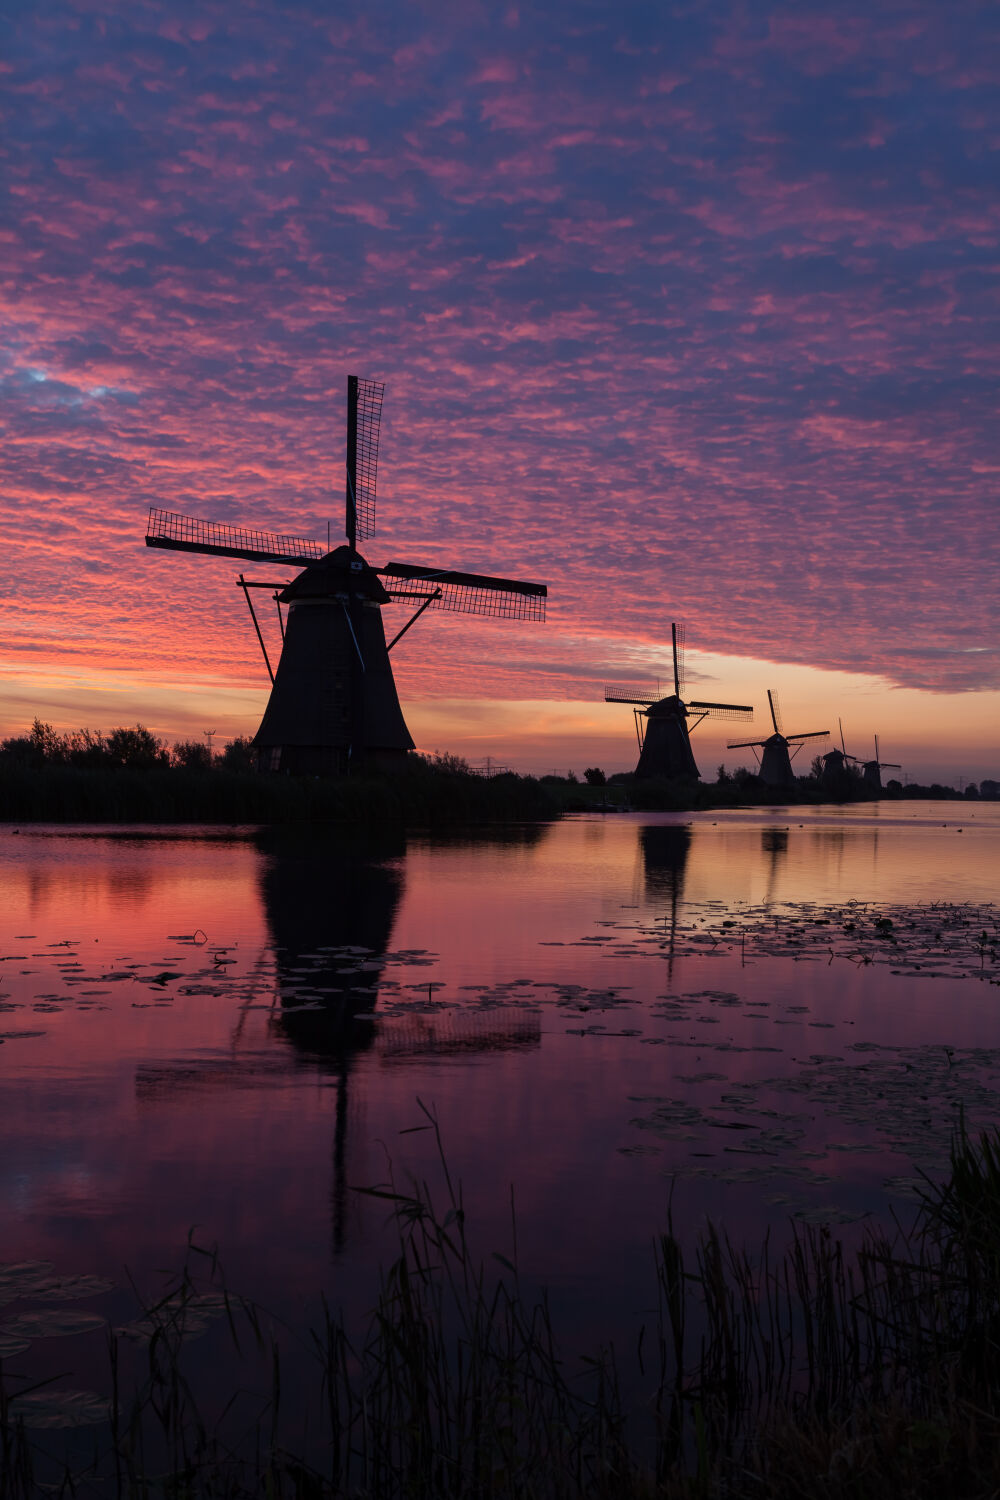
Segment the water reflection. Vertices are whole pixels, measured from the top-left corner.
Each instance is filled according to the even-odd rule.
[[[665,897],[675,905],[683,896],[685,873],[692,842],[692,830],[688,824],[647,824],[639,828],[639,838],[647,895],[656,899]]]
[[[783,828],[766,828],[761,831],[761,848],[767,871],[764,904],[769,905],[773,904],[775,888],[779,872],[787,858],[789,838],[788,830]]]
[[[355,843],[275,830],[256,836],[261,858],[259,884],[264,910],[274,949],[279,1010],[274,1019],[281,1032],[316,1060],[335,1060],[338,1067],[345,1053],[371,1043],[371,1021],[358,1022],[358,1016],[370,1017],[378,1001],[379,983],[404,889],[405,838],[367,842],[363,848]]]
[[[537,1049],[542,1031],[537,1013],[439,1000],[441,985],[435,964],[418,949],[401,950],[394,941],[414,851],[402,833],[362,842],[299,830],[258,830],[249,841],[257,856],[256,879],[266,937],[246,979],[225,1052],[138,1065],[135,1075],[135,1098],[146,1104],[179,1105],[194,1092],[226,1097],[239,1090],[286,1088],[298,1072],[319,1075],[334,1092],[329,1195],[332,1249],[337,1257],[348,1241],[349,1180],[361,1180],[350,1168],[352,1124],[360,1120],[367,1090],[357,1066],[366,1057],[378,1068],[397,1068],[439,1059]],[[423,840],[417,846],[434,861],[469,855],[480,861],[488,848],[503,862],[533,849],[547,833],[543,827],[523,827],[471,839]],[[255,1022],[264,1009],[264,1032]]]
[[[346,1168],[349,1119],[349,1082],[356,1053],[372,1046],[380,979],[404,888],[405,837],[367,841],[363,848],[354,842],[277,829],[259,834],[261,897],[274,948],[278,1008],[273,1014],[272,1029],[292,1042],[312,1064],[333,1078],[335,1093],[330,1196],[333,1253],[338,1255],[344,1247],[347,1218]]]
[[[672,981],[679,907],[683,898],[685,874],[692,844],[692,830],[688,824],[663,823],[640,826],[639,841],[644,877],[644,886],[647,899],[659,902],[665,899],[669,907],[669,917],[667,921],[668,940],[666,951],[668,981]]]

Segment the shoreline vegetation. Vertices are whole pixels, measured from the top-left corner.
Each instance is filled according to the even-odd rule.
[[[86,729],[62,735],[36,718],[28,734],[0,741],[0,823],[331,823],[351,827],[451,827],[550,820],[572,811],[686,811],[884,800],[975,800],[979,789],[890,784],[879,794],[853,773],[845,774],[837,796],[821,785],[817,773],[798,778],[795,787],[770,788],[748,769],[729,774],[720,766],[715,782],[642,780],[626,775],[606,776],[597,766],[586,769],[582,780],[572,772],[535,777],[505,771],[486,774],[453,755],[412,756],[406,768],[394,773],[320,778],[259,773],[253,769],[250,741],[236,738],[215,755],[203,741],[180,742],[169,747],[140,725],[116,728],[106,734]]]
[[[440,1153],[445,1208],[436,1210],[427,1183],[360,1190],[383,1202],[393,1216],[397,1246],[358,1328],[328,1306],[306,1341],[226,1288],[215,1252],[191,1244],[184,1271],[131,1324],[109,1333],[105,1393],[66,1389],[60,1381],[31,1382],[9,1357],[0,1368],[0,1492],[6,1500],[40,1494],[348,1500],[880,1500],[968,1500],[997,1493],[1000,1468],[1000,1131],[971,1140],[959,1123],[944,1184],[926,1183],[912,1228],[870,1229],[852,1250],[824,1227],[797,1228],[783,1252],[766,1242],[751,1254],[710,1223],[687,1252],[667,1225],[653,1248],[644,1322],[616,1349],[573,1350],[542,1297],[523,1290],[516,1249],[481,1260],[471,1248],[461,1196]],[[285,1352],[292,1341],[311,1358],[311,1409],[283,1394]],[[232,1390],[190,1345],[212,1324],[235,1363]],[[31,1298],[30,1268],[10,1268],[28,1279],[7,1300]]]

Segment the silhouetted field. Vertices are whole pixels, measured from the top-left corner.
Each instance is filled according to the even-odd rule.
[[[559,814],[558,801],[536,780],[509,775],[489,778],[419,763],[406,772],[392,776],[319,779],[224,770],[190,770],[173,766],[151,768],[0,765],[0,820],[7,822],[268,823],[334,822],[358,827],[390,825],[433,826],[544,819]]]

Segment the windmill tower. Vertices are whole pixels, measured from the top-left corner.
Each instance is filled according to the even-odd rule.
[[[842,720],[838,717],[838,725],[841,743],[841,749],[835,748],[823,756],[823,768],[821,776],[821,787],[835,797],[839,797],[850,791],[855,783],[850,768],[851,764],[859,764],[858,758],[846,751],[842,724]]]
[[[782,729],[776,693],[769,689],[767,694],[774,731],[766,740],[730,743],[727,748],[753,748],[759,762],[761,779],[766,785],[778,787],[793,787],[796,781],[791,762],[806,740],[825,737],[829,734],[829,730],[785,735]]]
[[[901,769],[901,765],[897,763],[880,762],[878,739],[877,733],[874,737],[875,747],[875,759],[862,763],[863,779],[865,784],[877,792],[882,790],[881,770],[884,768]]]
[[[661,696],[658,689],[653,694],[643,694],[632,686],[605,686],[605,702],[633,704],[637,736],[640,752],[635,774],[636,778],[698,779],[699,773],[690,744],[690,733],[707,716],[746,720],[752,718],[753,707],[692,700],[686,703],[682,700],[683,682],[683,628],[672,623],[672,644],[674,692],[668,696]],[[688,722],[693,713],[693,722]]]
[[[271,694],[254,741],[258,769],[305,774],[341,773],[359,767],[388,769],[402,764],[414,746],[401,711],[389,657],[394,646],[426,610],[433,608],[511,619],[545,620],[546,586],[401,562],[373,568],[357,549],[357,541],[373,534],[379,437],[383,384],[348,377],[345,520],[346,543],[331,550],[318,542],[210,522],[151,508],[145,541],[148,546],[302,568],[289,582],[239,578],[271,681]],[[267,589],[277,603],[282,643],[277,669],[272,669],[250,590]],[[417,608],[387,644],[381,611],[398,600]]]

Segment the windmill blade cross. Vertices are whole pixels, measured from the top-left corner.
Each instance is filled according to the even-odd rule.
[[[782,734],[782,725],[777,693],[772,690],[767,690],[767,693],[774,730],[776,734]]]
[[[152,507],[150,509],[145,540],[147,546],[212,555],[238,557],[256,561],[273,561],[305,566],[322,558],[327,551],[321,544],[305,539],[207,521]]]
[[[391,596],[430,601],[429,608],[509,619],[544,621],[546,616],[547,587],[541,584],[462,572],[391,562],[377,570]]]

